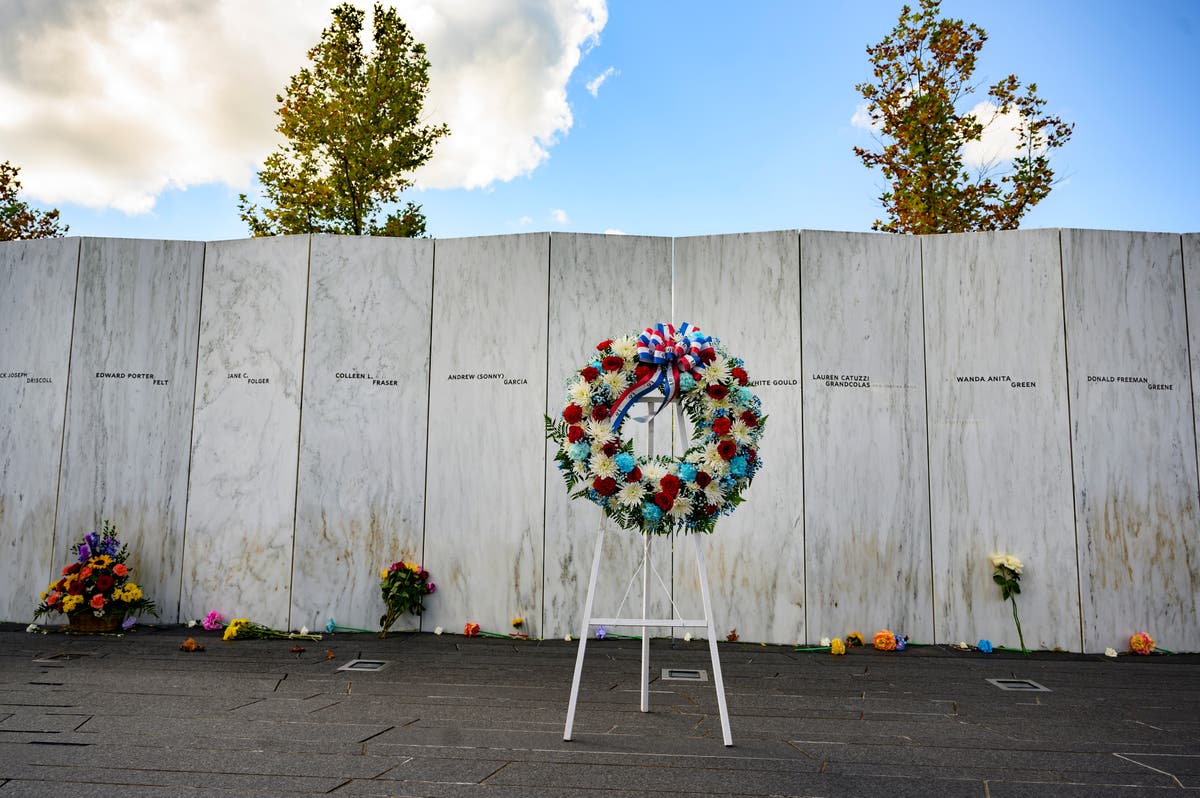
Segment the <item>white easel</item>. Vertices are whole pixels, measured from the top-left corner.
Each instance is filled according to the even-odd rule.
[[[592,617],[593,606],[606,524],[603,515],[598,530],[589,584],[584,607],[583,619],[563,739],[567,741],[572,740],[572,731],[587,641],[592,626],[621,627],[641,627],[641,712],[649,712],[649,640],[648,629],[658,627],[706,628],[723,736],[724,746],[733,746],[714,625],[710,593],[699,535],[691,534],[698,569],[704,613],[704,619],[688,620],[680,618],[660,619],[648,618],[649,606],[649,575],[652,568],[650,557],[651,534],[644,535],[642,569],[643,583],[642,610],[640,618]],[[654,418],[648,418],[648,457],[654,457]],[[685,442],[688,438],[682,409],[677,402],[675,406],[680,434]],[[651,413],[662,398],[645,398],[640,402],[647,404]],[[680,615],[672,602],[673,615]]]

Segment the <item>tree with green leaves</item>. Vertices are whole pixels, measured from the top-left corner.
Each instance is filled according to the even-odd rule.
[[[855,86],[867,102],[866,111],[879,140],[880,149],[854,148],[855,153],[869,169],[879,167],[890,186],[880,197],[888,220],[875,220],[873,229],[886,232],[922,234],[1018,228],[1022,216],[1049,194],[1055,181],[1048,154],[1068,141],[1075,126],[1045,112],[1034,82],[1023,88],[1016,75],[1010,75],[988,88],[989,118],[981,119],[964,107],[980,85],[972,83],[977,57],[988,36],[979,26],[941,17],[939,0],[920,0],[918,11],[905,4],[893,31],[866,51],[874,69],[874,82]],[[981,140],[986,126],[1008,122],[1018,139],[1014,158],[1001,157],[979,166],[973,175],[964,165],[963,146]]]
[[[0,241],[61,237],[69,230],[69,226],[59,224],[59,211],[55,209],[48,211],[38,211],[18,197],[22,185],[18,178],[20,168],[7,161],[0,163]]]
[[[413,185],[410,173],[430,159],[436,140],[450,133],[447,125],[422,124],[421,114],[429,83],[425,46],[415,41],[395,10],[374,4],[372,51],[365,52],[363,38],[364,13],[347,2],[332,9],[333,23],[322,32],[319,43],[307,53],[310,64],[292,77],[284,96],[277,96],[279,124],[275,128],[288,140],[266,159],[258,178],[272,207],[257,207],[241,194],[238,211],[254,236],[301,233],[402,236],[424,236],[426,222],[419,205],[410,202],[381,221],[377,219],[385,204],[398,202],[402,192]]]

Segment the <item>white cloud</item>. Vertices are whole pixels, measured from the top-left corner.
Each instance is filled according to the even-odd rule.
[[[586,83],[586,88],[593,97],[597,97],[599,89],[608,78],[616,74],[615,68],[610,66],[605,71]]]
[[[519,218],[517,222],[519,226],[527,226],[533,222],[533,218],[527,215],[524,215]]]
[[[264,157],[277,145],[275,100],[330,20],[328,5],[290,0],[115,0],[4,0],[0,8],[0,157],[19,165],[25,193],[34,201],[119,208],[129,213],[149,212],[161,190],[212,182],[245,188]],[[573,125],[565,88],[583,53],[595,45],[608,17],[604,0],[393,0],[417,39],[427,44],[432,84],[423,114],[431,122],[447,122],[453,131],[416,177],[423,188],[476,188],[528,174],[547,158],[550,146]]]
[[[569,219],[566,213],[563,209],[551,209],[551,219],[555,222],[561,224],[569,224]]]
[[[1018,147],[1020,131],[1024,124],[1020,115],[1014,108],[1005,114],[998,114],[998,107],[986,100],[977,104],[969,113],[985,126],[981,139],[977,141],[967,142],[962,149],[963,163],[969,167],[984,168],[1010,160],[1022,154]],[[1042,147],[1035,150],[1039,154],[1044,152],[1046,148]]]
[[[605,229],[604,234],[609,235],[625,235],[627,234],[623,231],[615,228]]]
[[[851,126],[879,132],[882,128],[882,124],[873,122],[868,111],[869,105],[866,101],[857,105],[855,112],[851,119]]]

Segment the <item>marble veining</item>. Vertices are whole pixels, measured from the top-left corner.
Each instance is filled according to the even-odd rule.
[[[1063,230],[1062,243],[1083,629],[1084,650],[1124,649],[1131,633],[1145,628],[1168,650],[1200,649],[1200,551],[1195,421],[1192,408],[1181,240],[1178,235],[1107,231]]]
[[[0,620],[22,622],[30,620],[39,595],[57,570],[53,561],[54,521],[67,389],[70,346],[80,239],[56,239],[48,241],[0,243],[0,586]]]
[[[1018,640],[1009,605],[1002,601],[988,556],[999,551],[1015,555],[1026,564],[1019,603],[1026,646],[1034,648],[1059,646],[1079,651],[1079,605],[1076,574],[1058,231],[1042,230],[922,237],[927,361],[931,523],[937,643],[986,638],[998,645],[1017,646]]]
[[[375,628],[384,609],[379,590],[379,570],[395,560],[422,562],[431,299],[434,242],[426,239],[366,238],[319,236],[312,239],[292,594],[291,625],[322,629],[329,618],[346,627]],[[416,627],[416,617],[401,620],[394,628]]]
[[[807,567],[808,643],[857,629],[865,634],[885,627],[924,643],[934,639],[930,537],[920,249],[920,239],[869,234],[801,232],[801,307],[804,372],[803,376],[805,555]]]
[[[769,419],[760,451],[766,465],[745,495],[747,501],[730,516],[721,520],[710,538],[703,540],[716,629],[722,637],[735,627],[742,639],[783,644],[805,641],[805,586],[800,325],[799,232],[790,231],[675,239],[675,320],[692,322],[721,339],[730,353],[743,359],[758,396]],[[674,562],[676,602],[685,613],[702,612],[695,559],[687,542]]]
[[[129,563],[146,594],[159,604],[162,622],[176,621],[188,478],[189,449],[196,371],[196,347],[204,251],[204,243],[84,238],[81,242],[77,295],[55,542],[55,561],[66,561],[72,544],[107,518],[115,524],[131,552]]]
[[[558,418],[566,404],[565,385],[591,358],[596,344],[605,339],[639,332],[645,327],[669,319],[671,284],[671,239],[628,236],[553,234],[551,238],[549,348],[549,375],[545,414]],[[546,444],[544,636],[579,635],[601,509],[584,499],[570,500],[554,458],[554,446]],[[642,578],[636,575],[644,553],[641,536],[610,524],[606,533],[595,599],[594,616],[640,617]],[[670,538],[654,538],[651,547],[653,567],[669,590],[672,581]],[[670,613],[670,597],[651,574],[651,613],[660,618]],[[670,452],[671,416],[662,413],[655,422],[655,453]],[[633,441],[637,453],[647,453],[647,425],[630,421],[624,425],[623,436]],[[635,582],[622,608],[631,577]]]
[[[198,618],[215,609],[227,617],[247,617],[270,626],[287,627],[289,618],[309,246],[309,235],[210,243],[205,256],[203,309],[201,321],[181,611],[182,618]]]
[[[425,565],[441,588],[428,604],[421,628],[440,626],[458,632],[468,620],[495,632],[506,632],[513,617],[524,617],[530,635],[540,636],[546,475],[544,429],[541,411],[546,402],[549,234],[518,235],[440,240],[435,243],[429,435],[426,481]]]

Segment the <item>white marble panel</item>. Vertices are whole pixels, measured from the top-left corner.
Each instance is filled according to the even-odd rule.
[[[804,231],[801,235],[801,280],[804,381],[804,488],[807,619],[809,643],[857,630],[867,634],[884,627],[909,636],[912,641],[932,642],[934,636],[930,538],[920,240],[914,237]]]
[[[1191,357],[1191,381],[1194,433],[1199,445],[1200,443],[1200,234],[1187,234],[1182,237],[1188,325],[1190,339],[1189,346]],[[1200,444],[1197,449],[1198,472],[1200,469]]]
[[[686,238],[675,240],[675,322],[689,321],[721,339],[729,353],[742,358],[769,420],[759,448],[764,464],[737,511],[719,522],[711,538],[702,540],[712,595],[715,625],[721,638],[734,628],[743,640],[780,644],[796,643],[806,639],[803,519],[803,478],[799,232],[790,231]],[[701,611],[696,565],[688,542],[674,562],[676,603],[685,611]]]
[[[1125,648],[1130,634],[1144,628],[1165,648],[1176,650],[1200,650],[1200,513],[1197,506],[1197,468],[1180,236],[1176,235],[1106,231],[1063,230],[1062,248],[1073,438],[1075,489],[1084,649]]]
[[[195,390],[196,348],[204,251],[204,243],[84,238],[81,243],[78,284],[55,540],[56,559],[66,562],[71,545],[107,519],[114,523],[131,553],[129,562],[137,581],[159,606],[162,622],[176,621],[188,480],[190,431]]]
[[[291,625],[322,628],[330,617],[343,626],[375,628],[384,609],[379,590],[379,570],[395,560],[422,561],[433,240],[317,236],[312,241],[292,594]],[[395,628],[416,627],[416,618],[402,619]]]
[[[646,327],[669,320],[671,295],[671,239],[628,236],[554,234],[551,239],[549,369],[546,415],[558,417],[566,403],[565,385],[593,358],[596,344],[606,339],[638,334]],[[547,443],[544,617],[543,636],[554,637],[579,633],[601,509],[584,499],[570,500],[554,458],[554,448]],[[639,571],[643,555],[643,537],[609,524],[597,585],[594,616],[637,617],[641,611],[642,582]],[[669,611],[671,578],[671,538],[656,537],[652,541],[651,614],[667,618]],[[656,453],[671,451],[671,417],[663,413],[655,422]],[[623,436],[633,441],[637,453],[647,453],[647,425],[630,421],[623,426]]]
[[[60,239],[0,243],[0,586],[0,621],[28,622],[41,592],[56,571],[53,560],[54,522],[61,451],[80,240]]]
[[[197,618],[214,609],[227,617],[244,617],[279,628],[288,626],[289,618],[304,339],[310,236],[299,236],[209,243],[206,252],[184,567],[180,612],[183,618]]]
[[[1056,230],[1039,230],[922,237],[926,336],[932,553],[937,643],[991,639],[996,645],[1019,645],[1010,605],[1002,601],[989,558],[996,551],[1018,556],[1026,565],[1018,604],[1026,646],[1080,649],[1079,612],[1072,505],[1071,468],[1058,238]]]
[[[467,621],[478,623],[486,630],[506,632],[513,617],[525,617],[530,635],[540,636],[546,475],[543,412],[546,402],[549,234],[438,240],[435,245],[429,437],[426,496],[425,566],[439,587],[422,620],[422,628],[442,627],[458,632]]]

